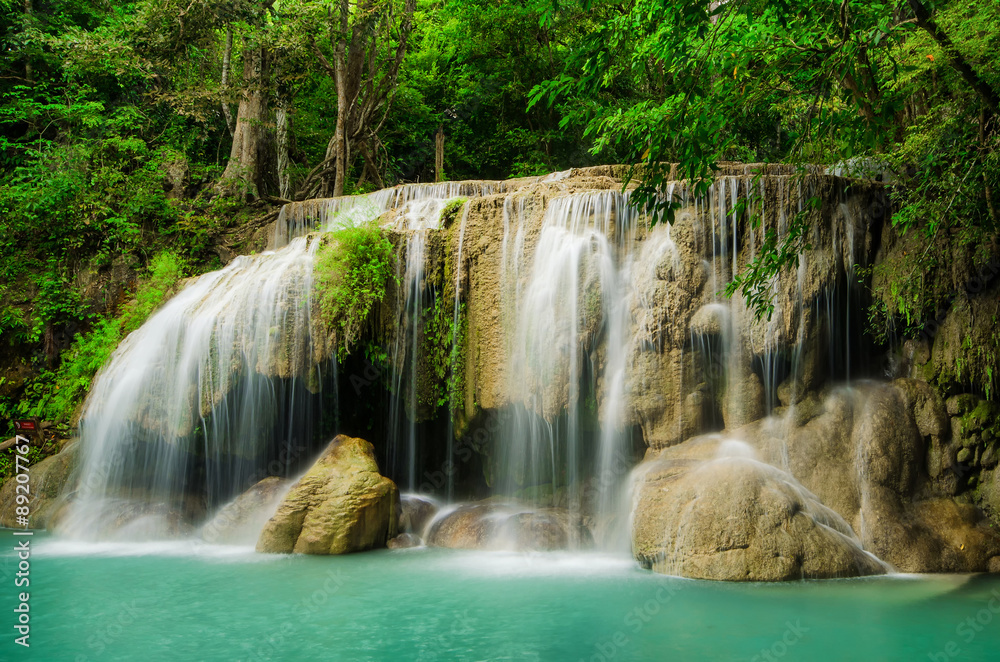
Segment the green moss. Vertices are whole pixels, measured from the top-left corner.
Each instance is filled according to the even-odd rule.
[[[457,325],[454,314],[454,300],[444,296],[437,296],[434,305],[425,312],[424,325],[423,352],[435,383],[432,389],[427,390],[437,401],[424,403],[435,407],[446,406],[453,403],[458,406],[463,400],[465,355],[466,356],[465,338],[467,329],[467,318],[465,314],[465,303],[460,303]]]
[[[1000,405],[988,400],[981,400],[973,410],[961,418],[963,429],[969,431],[985,431],[991,434],[996,438],[1000,433]]]
[[[0,453],[0,484],[1,484],[16,473],[16,462],[15,458],[16,450],[12,447]],[[42,447],[31,445],[26,456],[28,466],[33,466],[48,457]]]
[[[458,197],[450,200],[442,210],[440,218],[442,228],[453,222],[458,216],[461,210],[467,201],[467,198]]]
[[[392,246],[384,231],[373,222],[359,227],[348,227],[326,235],[316,255],[314,288],[323,322],[326,328],[336,333],[338,357],[344,359],[359,339],[372,307],[384,298],[388,281],[394,277],[394,256]]]

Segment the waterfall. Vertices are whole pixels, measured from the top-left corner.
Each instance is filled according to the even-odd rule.
[[[629,194],[614,190],[571,194],[549,201],[532,254],[526,256],[523,205],[516,212],[510,197],[504,202],[503,293],[515,299],[516,317],[510,333],[507,373],[512,401],[516,403],[506,415],[498,465],[500,492],[539,505],[566,506],[575,517],[584,509],[601,511],[613,505],[612,493],[620,488],[625,475],[614,469],[623,434],[621,419],[630,323],[630,273],[639,215],[629,203]],[[522,266],[531,264],[523,286],[520,277]],[[517,215],[516,229],[510,221]]]
[[[416,489],[417,447],[416,421],[418,417],[418,375],[420,327],[420,318],[425,306],[423,275],[427,236],[425,229],[416,229],[407,237],[405,271],[400,280],[403,284],[405,295],[392,351],[393,389],[391,398],[390,425],[388,442],[392,466],[400,466],[400,455],[404,454],[401,462],[406,468],[406,489],[412,491]]]
[[[312,268],[317,243],[300,237],[280,251],[236,259],[224,269],[201,276],[172,298],[139,329],[125,339],[96,378],[81,418],[82,480],[62,529],[80,537],[107,535],[109,529],[124,526],[129,535],[158,536],[177,530],[181,522],[219,505],[250,484],[269,475],[263,468],[278,457],[299,458],[312,443],[312,420],[323,366],[315,364],[310,332]]]
[[[303,201],[284,205],[279,213],[271,240],[271,248],[279,248],[285,245],[292,239],[314,230],[329,230],[346,221],[351,225],[378,217],[388,211],[410,206],[411,212],[417,216],[435,206],[440,207],[449,200],[460,197],[478,197],[506,191],[510,182],[490,181],[460,181],[429,184],[405,184],[363,195]],[[429,208],[420,203],[431,203]]]
[[[631,204],[632,192],[600,182],[574,184],[574,172],[518,181],[403,185],[361,196],[287,204],[278,215],[269,252],[238,258],[225,268],[194,279],[141,328],[126,339],[97,378],[81,422],[84,482],[74,496],[65,528],[76,535],[106,536],[113,529],[131,537],[180,533],[264,477],[293,474],[326,441],[321,406],[336,405],[337,366],[313,326],[311,288],[318,233],[376,221],[387,233],[398,254],[397,281],[381,307],[375,341],[383,343],[390,370],[374,409],[374,440],[383,472],[407,491],[435,491],[449,503],[463,497],[448,466],[459,448],[475,458],[468,492],[488,493],[524,521],[586,522],[603,546],[620,547],[627,543],[630,501],[628,475],[644,446],[671,445],[697,434],[738,427],[780,408],[796,407],[799,385],[815,369],[819,336],[849,359],[851,333],[827,323],[852,285],[817,272],[822,269],[850,274],[865,233],[849,227],[809,237],[826,253],[801,259],[793,276],[766,281],[778,307],[772,320],[757,321],[741,298],[724,298],[721,291],[773,231],[781,241],[814,185],[779,175],[760,183],[760,200],[742,204],[758,187],[750,174],[725,174],[698,196],[683,182],[670,183],[664,195],[682,206],[676,225],[649,226],[650,212]],[[500,423],[482,443],[456,439],[456,431],[482,432],[486,419]],[[452,386],[459,369],[470,380],[461,394]],[[749,221],[750,211],[761,215],[760,232]],[[462,338],[463,323],[479,336]],[[480,198],[456,208],[455,198]]]
[[[461,324],[461,302],[462,298],[461,279],[463,267],[462,254],[466,227],[470,211],[470,206],[467,202],[463,205],[458,238],[457,255],[454,267],[455,273],[452,325],[452,344],[449,362],[452,371],[462,368],[459,361],[462,349]],[[454,388],[449,388],[449,404],[448,431],[446,443],[446,458],[452,458],[454,451],[454,414],[458,409],[459,403],[455,400],[458,395]],[[446,496],[449,503],[453,500],[454,486],[454,472],[448,471]],[[456,375],[452,374],[450,379],[457,380]]]
[[[406,245],[403,272],[396,275],[405,295],[397,312],[397,328],[392,349],[392,392],[390,396],[388,443],[391,467],[405,467],[405,489],[415,492],[419,483],[417,475],[421,454],[419,446],[417,423],[421,410],[419,375],[421,362],[420,343],[423,336],[422,317],[441,293],[428,291],[424,272],[430,233],[441,229],[442,213],[455,196],[450,198],[436,197],[464,192],[476,195],[490,194],[497,186],[491,183],[476,186],[460,183],[445,183],[421,187],[422,197],[413,197],[401,207],[394,225],[395,230],[406,235]],[[456,281],[455,312],[457,322],[459,300],[459,281]],[[464,232],[468,206],[464,205],[460,234]],[[460,275],[460,265],[455,268]]]
[[[395,365],[393,410],[400,425],[390,430],[389,448],[405,455],[406,479],[414,487],[417,462],[416,407],[420,317],[426,305],[423,272],[428,233],[439,228],[442,208],[457,195],[487,195],[506,186],[504,182],[449,182],[440,184],[399,186],[364,196],[293,203],[282,208],[272,239],[273,250],[254,256],[240,256],[223,269],[197,277],[125,340],[96,378],[81,419],[82,479],[60,528],[71,536],[144,538],[178,534],[257,481],[272,475],[288,475],[316,451],[320,401],[324,382],[336,389],[336,362],[323,359],[313,340],[311,296],[314,258],[319,242],[303,235],[311,230],[332,231],[372,221],[391,209],[399,210],[393,230],[407,234],[400,330],[396,335]]]

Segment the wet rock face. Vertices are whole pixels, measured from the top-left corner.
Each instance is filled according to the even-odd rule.
[[[829,362],[826,340],[829,330],[822,302],[840,287],[854,264],[868,265],[872,258],[868,224],[872,199],[879,194],[875,186],[846,190],[841,179],[814,177],[801,181],[775,173],[759,182],[765,228],[780,228],[800,207],[800,200],[813,196],[822,200],[822,208],[811,212],[809,240],[813,248],[802,256],[799,268],[784,273],[774,280],[769,299],[774,315],[757,320],[740,295],[727,299],[719,295],[735,272],[744,270],[760,250],[763,229],[719,213],[720,202],[730,200],[735,189],[741,197],[749,191],[750,181],[737,176],[721,177],[713,189],[711,201],[693,203],[679,209],[670,230],[676,249],[672,254],[654,250],[654,232],[644,238],[632,276],[635,299],[631,315],[638,321],[630,358],[627,390],[629,423],[641,425],[647,443],[658,450],[717,428],[710,419],[698,417],[698,411],[719,411],[728,430],[760,419],[775,402],[778,383],[767,383],[760,367],[782,361],[794,363],[787,392],[820,388]],[[713,393],[704,389],[705,374],[714,368],[724,374],[725,390]],[[698,392],[710,398],[694,411],[688,404],[691,394]],[[715,356],[706,355],[704,338],[718,343]]]
[[[889,384],[862,383],[859,387],[835,389],[822,401],[812,396],[776,415],[728,433],[692,438],[653,457],[638,471],[634,537],[637,558],[659,570],[689,576],[739,579],[734,568],[745,567],[750,577],[779,579],[798,571],[826,576],[841,566],[810,566],[802,555],[800,564],[774,560],[759,550],[779,551],[779,557],[823,549],[828,543],[795,518],[800,511],[818,520],[814,513],[836,513],[835,528],[901,572],[984,572],[1000,551],[1000,536],[976,506],[958,503],[937,491],[928,473],[928,448],[940,444],[946,429],[942,418],[945,405],[927,385],[903,379]],[[717,458],[726,438],[737,439],[772,472],[727,466]],[[767,532],[775,525],[800,535],[802,547],[774,547]],[[730,550],[729,539],[741,541],[747,551],[726,555],[739,561],[724,562],[705,550]],[[705,536],[677,536],[676,530],[703,531]],[[841,553],[826,552],[839,563],[849,558]],[[741,486],[715,493],[715,485]],[[788,485],[800,485],[805,489],[789,492]],[[723,537],[713,542],[713,530]]]
[[[400,508],[398,491],[394,483],[380,474],[372,445],[365,440],[338,435],[311,468],[291,489],[272,518],[266,523],[257,543],[257,551],[273,553],[340,554],[382,547],[397,534]]]
[[[200,535],[205,541],[210,543],[249,544],[255,543],[263,526],[274,513],[290,486],[288,480],[277,477],[268,477],[254,485],[234,500],[219,510],[217,514],[201,528]]]
[[[402,495],[401,500],[401,506],[399,520],[399,532],[413,534],[420,538],[423,534],[427,525],[434,517],[440,508],[432,500],[414,495]]]
[[[45,529],[51,525],[64,503],[61,494],[70,491],[77,460],[78,444],[74,442],[66,446],[57,454],[43,460],[30,468],[30,489],[29,518],[31,529]],[[11,528],[25,528],[16,522],[17,481],[11,476],[0,489],[0,526]]]
[[[592,542],[590,534],[579,518],[574,518],[565,510],[552,508],[533,510],[498,504],[482,503],[462,506],[441,516],[432,522],[428,531],[427,544],[431,546],[465,549],[481,549],[531,551],[546,551],[581,547]]]
[[[403,533],[391,539],[387,543],[387,549],[404,549],[417,547],[421,546],[422,542],[421,538],[415,534],[407,533]]]
[[[863,550],[844,520],[822,504],[787,473],[749,457],[697,458],[718,450],[717,444],[701,442],[699,448],[682,448],[692,442],[665,451],[661,457],[641,468],[633,524],[633,551],[640,563],[658,572],[694,578],[733,581],[776,581],[809,578],[850,577],[883,573],[888,568]]]

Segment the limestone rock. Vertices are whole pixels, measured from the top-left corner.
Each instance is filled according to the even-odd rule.
[[[422,544],[421,538],[415,534],[409,533],[403,533],[387,541],[387,547],[390,549],[402,549],[418,547]]]
[[[991,282],[982,290],[960,292],[949,308],[947,314],[935,330],[930,361],[927,367],[927,374],[944,392],[959,393],[971,385],[979,392],[988,392],[996,383],[995,375],[1000,373],[1000,336],[997,332],[995,324],[990,322],[996,314],[996,303],[1000,295],[1000,278],[990,277]],[[981,278],[978,286],[983,287]],[[967,284],[975,283],[974,279]]]
[[[399,531],[403,533],[409,533],[422,536],[428,523],[432,520],[439,510],[438,505],[428,498],[412,495],[402,495],[401,500],[401,505],[399,519]]]
[[[275,553],[340,554],[382,547],[397,534],[400,507],[398,491],[394,483],[380,474],[371,444],[365,440],[338,435],[307,473],[293,486],[273,517],[267,522],[257,542],[257,551]]]
[[[949,433],[949,426],[948,411],[945,403],[934,389],[926,383],[910,379],[897,379],[893,383],[903,396],[906,402],[907,408],[911,410],[913,418],[921,435],[941,439]]]
[[[720,304],[709,304],[699,308],[691,319],[689,327],[691,333],[699,335],[721,335],[728,324],[728,308]]]
[[[951,498],[935,498],[915,503],[902,513],[890,513],[884,524],[900,532],[896,537],[886,537],[887,541],[896,545],[897,549],[886,549],[887,556],[897,559],[896,568],[905,572],[980,572],[989,570],[990,559],[1000,554],[1000,535],[976,506],[958,503]]]
[[[740,427],[763,417],[765,413],[764,402],[764,389],[757,374],[752,371],[740,376],[730,375],[731,382],[726,391],[723,409],[723,416],[727,429],[734,429]]]
[[[200,533],[204,540],[211,543],[252,544],[256,541],[264,525],[273,514],[290,487],[290,481],[277,477],[268,477],[258,482],[227,505],[223,506],[211,520],[202,526]]]
[[[979,502],[984,511],[993,518],[994,522],[1000,521],[1000,469],[989,469],[982,471],[980,478],[980,482],[977,490],[979,498]]]
[[[805,422],[795,420],[792,410],[786,416],[762,420],[730,433],[753,447],[763,461],[785,468],[823,503],[849,522],[865,548],[900,570],[910,572],[972,572],[985,570],[990,556],[1000,550],[1000,537],[977,508],[944,499],[947,478],[955,479],[954,457],[943,443],[943,403],[922,383],[899,379],[891,384],[861,384],[855,388],[837,388],[821,403],[818,415]],[[984,510],[992,514],[990,503],[1000,506],[991,475],[985,473],[977,493]],[[936,484],[929,480],[936,476],[942,477]]]
[[[29,468],[30,481],[29,524],[32,529],[43,529],[50,527],[63,504],[62,496],[74,478],[73,473],[77,460],[78,443],[74,442],[63,447],[60,452],[43,460]],[[10,477],[0,489],[0,526],[11,528],[25,528],[16,522],[16,510],[17,484],[16,477]]]
[[[438,517],[430,526],[426,543],[431,546],[465,549],[553,550],[584,546],[592,542],[590,533],[578,518],[572,518],[565,510],[553,508],[533,510],[500,504],[480,503],[461,506]]]
[[[826,507],[785,472],[743,455],[700,460],[695,448],[673,452],[691,442],[670,449],[639,470],[637,507],[633,515],[633,551],[639,562],[659,572],[694,578],[735,581],[777,581],[807,578],[848,577],[884,573],[887,567],[862,549],[845,521]]]

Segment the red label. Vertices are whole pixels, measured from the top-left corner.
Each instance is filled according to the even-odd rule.
[[[15,420],[14,423],[15,429],[20,430],[34,431],[36,428],[35,422],[31,420]]]

